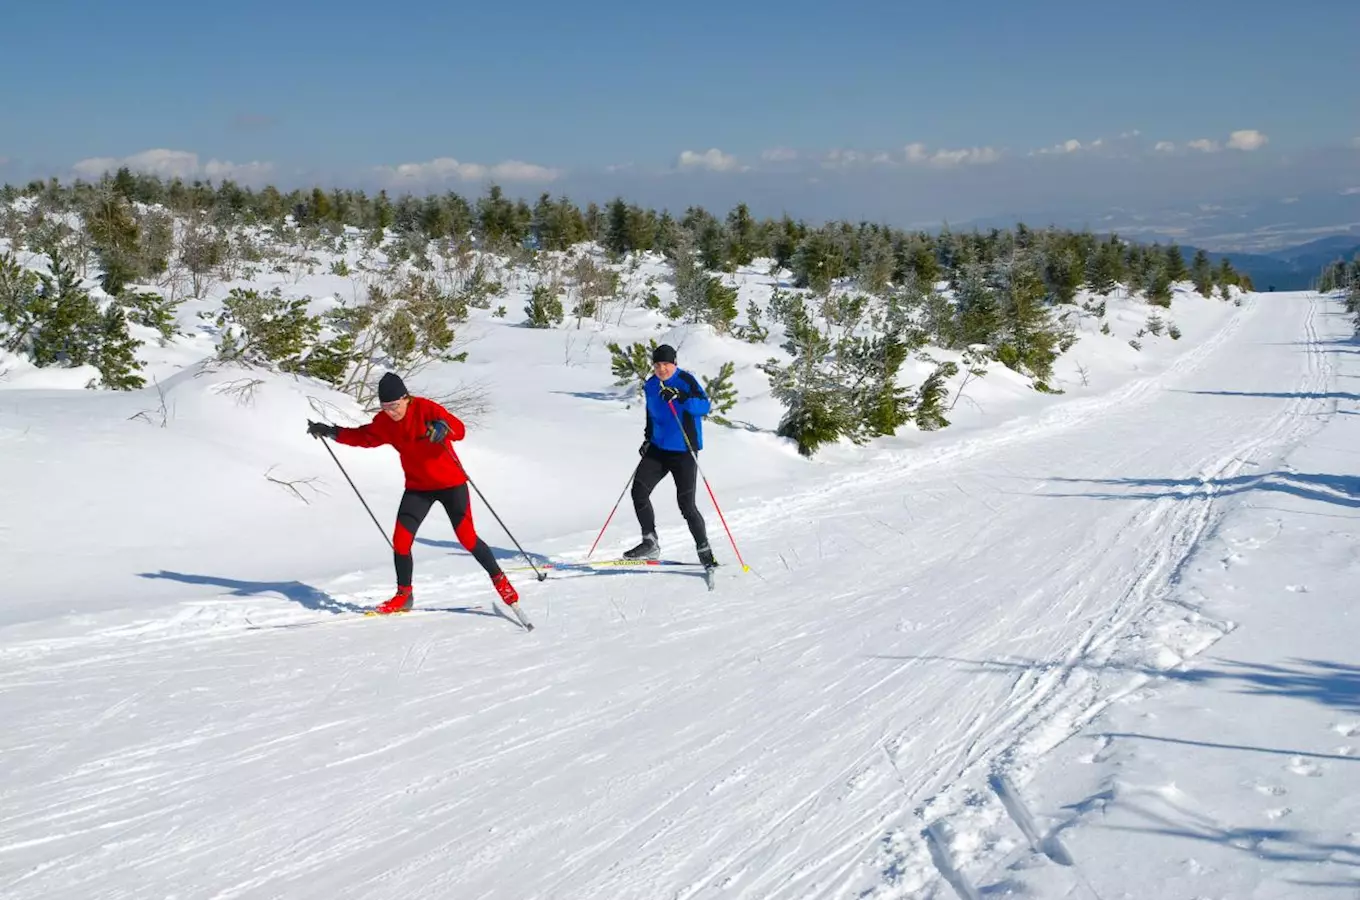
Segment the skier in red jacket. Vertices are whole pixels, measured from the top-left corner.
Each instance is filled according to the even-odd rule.
[[[408,611],[413,605],[412,579],[414,566],[411,552],[416,532],[435,502],[443,504],[459,541],[486,570],[504,603],[515,604],[519,597],[485,542],[475,533],[469,499],[467,477],[449,441],[464,439],[466,425],[442,406],[427,398],[410,396],[401,378],[390,371],[379,380],[378,393],[381,409],[370,423],[353,429],[309,421],[307,433],[317,438],[329,437],[341,444],[359,447],[390,445],[397,450],[405,475],[405,491],[399,505],[393,538],[397,591],[393,598],[377,606],[376,613],[387,614]]]

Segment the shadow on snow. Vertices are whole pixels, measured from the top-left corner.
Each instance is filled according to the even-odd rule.
[[[184,573],[163,570],[153,573],[139,573],[139,577],[151,579],[164,579],[189,584],[223,588],[232,596],[254,596],[277,594],[307,609],[335,614],[368,612],[371,608],[339,600],[312,586],[298,581],[248,581],[207,575]],[[495,616],[495,613],[470,607],[420,607],[422,611],[477,615]]]
[[[1033,496],[1065,498],[1083,497],[1104,500],[1154,500],[1166,498],[1183,499],[1201,498],[1210,493],[1216,496],[1256,491],[1276,492],[1352,508],[1360,507],[1360,476],[1318,474],[1287,471],[1276,471],[1251,475],[1241,475],[1218,479],[1180,478],[1123,478],[1091,479],[1058,477],[1045,479],[1052,482],[1111,486],[1125,490],[1075,492],[1071,493],[1037,493]]]

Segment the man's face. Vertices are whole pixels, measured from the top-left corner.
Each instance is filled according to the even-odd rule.
[[[407,411],[410,401],[410,396],[390,402],[381,404],[382,410],[395,421],[401,421],[404,417]]]
[[[675,373],[677,366],[675,363],[663,362],[655,362],[653,365],[654,372],[659,379],[664,382],[671,378]]]

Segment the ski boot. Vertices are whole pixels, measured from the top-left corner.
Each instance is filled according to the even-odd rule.
[[[517,592],[503,572],[499,572],[492,577],[492,582],[500,598],[513,615],[516,622],[527,631],[532,631],[534,626],[518,603],[519,597]],[[497,612],[504,616],[504,613],[497,608]]]
[[[492,582],[502,601],[508,605],[512,605],[516,603],[519,598],[516,590],[510,583],[506,575],[501,572],[492,577]]]
[[[699,560],[704,568],[704,577],[710,591],[716,587],[716,570],[718,564],[709,545],[705,543],[696,547]]]
[[[623,553],[623,559],[638,560],[647,559],[652,560],[659,559],[660,555],[659,541],[654,533],[644,534],[641,543]]]
[[[379,615],[387,615],[409,611],[413,605],[413,591],[411,586],[399,586],[395,595],[389,600],[379,605],[372,613]]]

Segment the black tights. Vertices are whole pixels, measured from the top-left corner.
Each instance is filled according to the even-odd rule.
[[[659,450],[652,446],[641,459],[633,482],[631,494],[636,514],[643,534],[655,534],[655,514],[649,499],[652,492],[668,473],[673,476],[676,487],[678,505],[697,547],[707,547],[706,526],[696,504],[698,465],[690,453]]]
[[[493,577],[502,572],[490,548],[475,532],[469,502],[468,486],[464,485],[435,491],[406,490],[399,505],[394,536],[394,561],[399,586],[411,586],[413,573],[413,562],[411,551],[416,532],[436,501],[444,506],[459,541]]]

